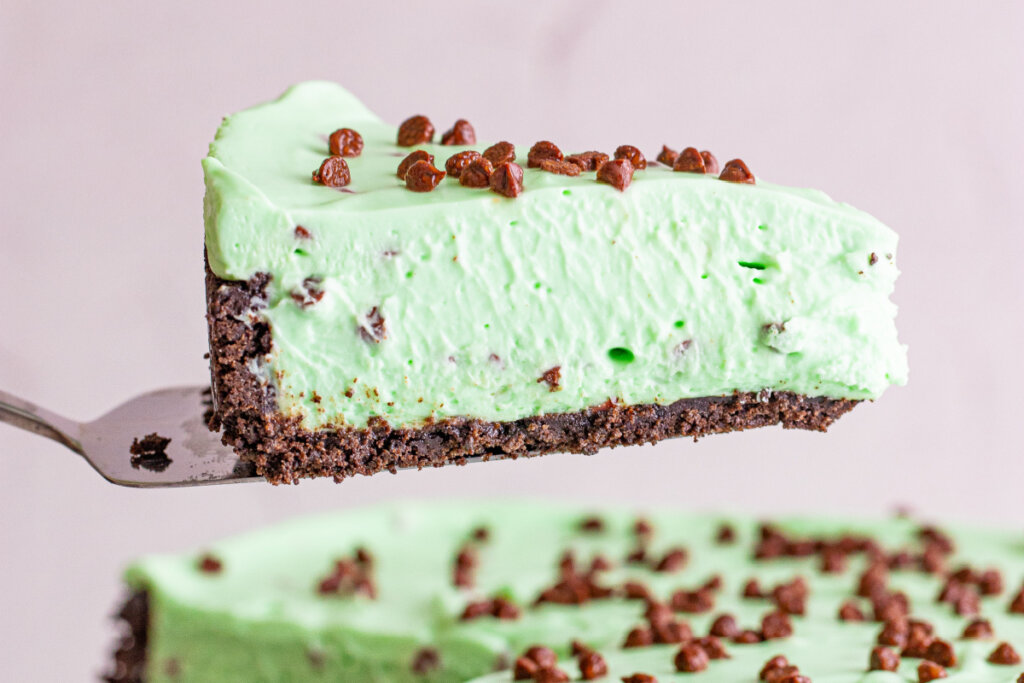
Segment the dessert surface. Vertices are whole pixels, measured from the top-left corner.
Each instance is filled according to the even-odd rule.
[[[454,417],[503,423],[539,415],[579,412],[604,404],[668,406],[681,399],[775,392],[837,400],[871,399],[906,379],[906,350],[897,340],[890,294],[896,277],[896,234],[871,216],[815,192],[756,182],[729,182],[710,174],[680,172],[649,157],[621,190],[592,170],[570,175],[528,166],[528,146],[516,147],[515,159],[522,168],[521,192],[513,198],[445,176],[424,192],[398,177],[397,167],[412,150],[426,150],[439,170],[454,153],[488,149],[489,144],[437,145],[444,122],[430,144],[397,145],[397,132],[336,84],[301,83],[275,101],[226,118],[203,164],[207,188],[205,215],[208,266],[219,283],[261,280],[263,287],[247,316],[267,330],[271,341],[260,355],[243,360],[280,414],[308,431],[362,429],[382,421],[392,428],[415,428]],[[348,183],[336,188],[325,162],[331,132],[344,127],[360,135],[359,155],[344,157]]]
[[[807,680],[822,683],[919,681],[940,670],[950,681],[1010,683],[1024,670],[1017,653],[1024,645],[1024,545],[1015,531],[938,528],[904,517],[872,521],[796,519],[761,522],[747,518],[619,509],[597,510],[541,503],[451,503],[381,507],[291,522],[218,543],[195,553],[144,558],[129,568],[125,579],[134,596],[124,614],[135,630],[117,655],[122,666],[114,681],[468,681],[512,681],[517,670],[526,680],[609,680],[644,672],[664,681],[754,682],[768,659],[782,654]],[[549,669],[533,645],[552,649],[566,678]],[[599,672],[603,664],[608,675],[584,679],[582,665]]]

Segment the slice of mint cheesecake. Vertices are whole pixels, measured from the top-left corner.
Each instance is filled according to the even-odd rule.
[[[422,114],[389,126],[338,85],[311,81],[294,87],[277,100],[225,118],[204,162],[208,313],[215,410],[212,425],[271,482],[291,482],[310,476],[344,477],[395,469],[563,451],[592,453],[601,448],[772,425],[821,431],[857,403],[907,379],[906,350],[897,340],[891,294],[895,280],[897,235],[875,218],[817,192],[764,183],[739,158],[721,164],[709,151],[663,149],[654,160],[628,144],[607,153],[561,149],[549,140],[515,147],[496,134],[481,144],[468,120],[437,127]]]

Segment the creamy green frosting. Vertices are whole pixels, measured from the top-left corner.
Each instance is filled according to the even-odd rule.
[[[851,597],[866,560],[854,555],[844,573],[821,574],[817,557],[756,562],[751,559],[759,523],[748,518],[727,518],[736,531],[735,544],[719,545],[714,538],[723,518],[664,511],[644,514],[655,526],[649,552],[655,556],[681,544],[689,550],[689,564],[676,573],[659,573],[623,560],[635,548],[634,511],[620,508],[599,511],[606,528],[600,533],[582,533],[580,523],[592,510],[526,501],[486,503],[403,504],[289,522],[207,547],[224,565],[219,574],[198,571],[199,552],[143,558],[127,571],[128,585],[150,592],[148,683],[347,681],[401,683],[408,681],[465,681],[489,673],[499,658],[516,656],[533,644],[549,645],[559,652],[562,667],[578,681],[578,669],[568,654],[570,639],[579,639],[601,652],[612,669],[607,682],[638,671],[656,675],[661,683],[692,680],[688,675],[672,673],[675,645],[620,651],[627,631],[643,623],[644,603],[617,598],[573,606],[531,606],[538,594],[556,580],[560,555],[570,548],[582,564],[601,552],[614,566],[600,577],[601,584],[615,587],[630,579],[645,582],[662,601],[679,588],[693,590],[717,573],[723,581],[713,610],[704,614],[680,614],[698,635],[705,635],[715,615],[733,613],[741,626],[755,628],[772,606],[767,600],[740,599],[743,584],[754,577],[766,588],[802,575],[811,587],[806,616],[793,618],[793,636],[754,645],[725,644],[732,659],[714,661],[696,680],[708,683],[752,682],[766,659],[782,652],[816,683],[892,683],[916,680],[917,659],[904,658],[899,673],[867,672],[868,656],[881,624],[838,621],[838,605]],[[996,640],[971,641],[958,638],[969,618],[956,616],[948,604],[935,603],[943,579],[914,570],[892,570],[888,585],[907,594],[914,617],[932,622],[937,636],[953,643],[959,663],[948,671],[950,683],[1012,683],[1024,667],[995,666],[984,661],[998,641],[1007,641],[1024,652],[1024,617],[1006,610],[1024,575],[1024,546],[1017,532],[945,528],[957,546],[948,566],[968,562],[976,569],[998,568],[1007,586],[999,596],[981,598],[981,613],[993,623]],[[779,521],[780,528],[795,537],[869,534],[888,550],[920,548],[915,521],[895,518],[871,521],[812,519]],[[378,598],[321,596],[315,588],[339,557],[348,556],[363,546],[373,555]],[[480,524],[489,527],[490,539],[479,546],[475,589],[457,589],[452,584],[453,558]],[[464,623],[458,616],[471,600],[505,594],[524,608],[520,620],[502,621],[487,617]],[[442,666],[425,677],[412,674],[411,663],[424,646],[436,649]],[[508,671],[481,680],[492,682],[512,681]]]
[[[224,279],[246,279],[261,271],[273,275],[263,316],[273,331],[273,351],[255,370],[274,387],[281,412],[302,417],[305,427],[364,426],[375,415],[398,427],[457,415],[506,421],[536,414],[580,410],[613,399],[634,405],[766,389],[837,398],[868,399],[907,379],[906,350],[897,340],[890,294],[896,278],[896,234],[877,220],[818,191],[787,188],[758,180],[756,185],[735,184],[654,165],[637,173],[625,193],[596,181],[593,171],[574,178],[526,168],[523,193],[514,200],[446,178],[432,193],[409,192],[394,171],[410,149],[396,146],[396,127],[383,123],[344,88],[312,81],[294,87],[277,100],[226,118],[204,162],[206,247],[212,271]],[[362,155],[348,160],[352,183],[342,191],[314,184],[311,175],[328,153],[326,137],[340,126],[356,129],[366,141]],[[319,278],[324,297],[305,309],[291,298],[309,277]],[[384,319],[386,339],[375,344],[360,333],[374,307]],[[435,156],[438,168],[462,146],[420,145]],[[553,391],[537,378],[554,366],[560,366],[560,391]],[[295,226],[304,226],[312,238],[296,237]],[[522,167],[529,144],[516,148]]]

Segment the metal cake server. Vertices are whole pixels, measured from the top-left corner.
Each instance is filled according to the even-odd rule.
[[[114,484],[140,488],[193,486],[263,480],[257,476],[253,465],[240,460],[234,451],[221,443],[220,435],[207,427],[204,416],[211,406],[209,387],[192,386],[158,390],[138,396],[91,422],[77,423],[0,390],[0,421],[52,439],[80,455],[103,477]],[[139,443],[133,456],[131,450],[137,439]],[[146,440],[147,436],[155,433],[159,438]]]

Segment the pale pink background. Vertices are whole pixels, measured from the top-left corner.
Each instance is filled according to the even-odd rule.
[[[292,82],[316,77],[340,80],[389,120],[424,111],[440,123],[467,116],[483,137],[529,141],[547,137],[568,148],[611,148],[625,140],[654,153],[662,143],[708,146],[721,157],[743,156],[757,175],[787,184],[815,186],[876,215],[900,232],[899,333],[911,349],[911,384],[853,412],[825,436],[774,430],[603,453],[593,458],[566,456],[276,489],[263,485],[184,491],[137,491],[114,488],[56,445],[0,425],[0,667],[6,680],[86,680],[102,667],[113,633],[106,618],[120,594],[118,573],[129,559],[143,552],[187,549],[226,534],[292,516],[396,498],[532,494],[770,512],[785,510],[882,514],[900,502],[941,518],[974,518],[1014,525],[1024,520],[1024,465],[1018,440],[1024,367],[1024,209],[1021,205],[1024,156],[1024,4],[1011,2],[855,2],[702,3],[546,2],[318,3],[285,11],[279,2],[53,2],[4,0],[0,16],[0,387],[83,419],[145,389],[205,381],[200,161],[222,115],[276,95]]]

